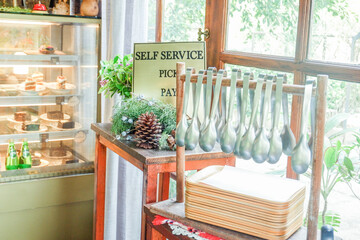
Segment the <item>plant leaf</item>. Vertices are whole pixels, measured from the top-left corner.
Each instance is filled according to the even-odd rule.
[[[349,132],[353,132],[357,130],[359,128],[355,128],[356,127],[352,128],[346,128],[340,131],[336,131],[336,132],[332,134],[328,134],[329,139],[333,139],[337,137],[347,133]]]
[[[329,147],[326,151],[325,153],[324,160],[326,166],[329,171],[335,164],[336,162],[336,151],[334,147]]]
[[[352,115],[348,113],[340,113],[335,115],[328,120],[326,121],[325,128],[325,134],[326,134],[345,120],[349,118]]]
[[[360,136],[358,134],[354,134],[354,136],[355,136],[358,143],[359,145],[360,143]]]
[[[354,167],[352,162],[350,158],[346,157],[344,159],[344,164],[349,171],[354,171]]]
[[[340,151],[341,147],[341,142],[338,140],[336,144],[336,150],[337,152]]]
[[[119,55],[118,55],[114,58],[113,63],[116,64],[117,63],[119,59]]]

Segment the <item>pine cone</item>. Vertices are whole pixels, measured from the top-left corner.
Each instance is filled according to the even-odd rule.
[[[146,149],[151,149],[158,148],[159,146],[159,142],[161,135],[161,125],[159,121],[154,113],[148,113],[147,111],[147,113],[140,115],[138,119],[135,124],[135,133],[137,144],[137,146]]]
[[[168,145],[171,150],[174,150],[175,146],[176,147],[175,143],[176,145],[175,138],[171,135],[169,135],[167,139],[167,141]]]

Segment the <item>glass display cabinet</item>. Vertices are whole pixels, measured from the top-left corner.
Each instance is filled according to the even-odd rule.
[[[90,124],[96,122],[97,96],[97,79],[100,45],[100,20],[92,18],[22,14],[0,13],[0,161],[0,182],[7,182],[72,174],[93,172],[94,147],[95,137],[90,129]],[[6,170],[6,158],[9,141],[13,140],[19,152],[24,138],[28,140],[30,152],[32,156],[32,167],[24,169]]]

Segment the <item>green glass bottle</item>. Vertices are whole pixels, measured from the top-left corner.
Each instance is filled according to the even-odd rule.
[[[13,170],[18,169],[19,165],[19,161],[15,147],[14,141],[11,139],[9,142],[8,150],[7,154],[6,163],[6,170]]]
[[[22,169],[27,168],[31,168],[32,164],[32,160],[29,148],[27,139],[25,138],[23,141],[20,155],[19,164],[19,168]]]

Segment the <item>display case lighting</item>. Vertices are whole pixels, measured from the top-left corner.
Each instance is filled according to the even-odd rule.
[[[64,138],[50,139],[47,141],[49,142],[64,141],[68,141],[73,140],[76,138],[74,137],[70,137],[68,138]]]
[[[6,19],[6,20],[1,19],[0,22],[0,24],[4,23],[5,24],[17,24],[34,25],[41,25],[46,26],[55,25],[59,25],[61,24],[51,22],[47,22],[33,21],[26,21],[14,20],[10,20]]]
[[[96,65],[82,65],[84,66],[80,66],[80,68],[98,68],[98,66]]]
[[[52,106],[57,104],[55,103],[33,103],[31,104],[23,104],[17,105],[19,104],[5,105],[0,105],[0,107],[8,107],[21,106],[25,106],[23,107],[30,106]]]
[[[7,105],[0,105],[0,107],[11,107],[18,106],[16,107],[23,106],[21,107],[34,106],[54,106],[58,104],[55,103],[31,103],[27,104],[15,104],[9,105],[11,104]],[[62,105],[68,105],[68,103],[62,103]]]
[[[19,65],[11,64],[13,65],[6,64],[4,65],[0,65],[1,67],[6,68],[12,68],[16,67],[21,68],[28,68],[26,67],[31,68],[70,68],[75,66],[71,65]]]
[[[27,74],[29,73],[29,69],[28,67],[18,66],[14,66],[13,71],[14,74]],[[23,52],[15,52],[14,56],[15,55],[27,55]]]
[[[40,140],[31,140],[33,141],[28,140],[28,143],[40,143]],[[3,143],[0,143],[0,146],[8,145],[10,143],[5,142],[1,142]],[[22,141],[14,141],[14,144],[22,144]]]
[[[49,139],[47,142],[65,141],[68,141],[76,139],[74,137],[70,137],[68,138],[63,138],[53,139]],[[28,143],[40,143],[40,140],[28,140]],[[14,144],[22,144],[22,141],[14,141]],[[8,145],[8,143],[6,142],[2,142],[4,143],[0,143],[0,146]]]

